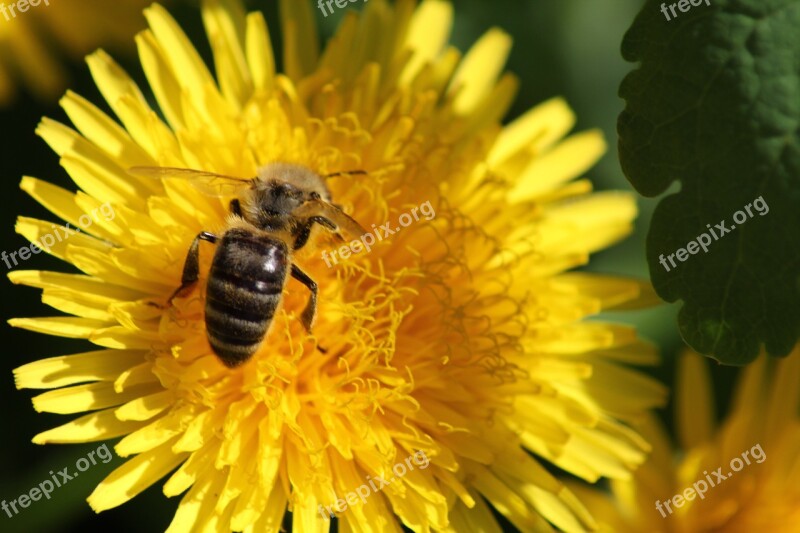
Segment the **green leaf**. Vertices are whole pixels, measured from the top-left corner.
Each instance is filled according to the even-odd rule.
[[[693,349],[727,364],[745,364],[755,359],[762,345],[770,355],[786,356],[800,336],[800,43],[800,0],[704,0],[667,20],[658,1],[648,1],[623,39],[622,52],[627,61],[641,63],[623,81],[619,90],[627,105],[618,121],[620,159],[626,176],[640,193],[649,197],[663,193],[675,180],[680,182],[680,191],[663,198],[654,212],[647,243],[647,255],[652,281],[659,295],[667,301],[683,300],[678,323],[683,338]],[[708,234],[712,244],[681,261],[676,254],[674,269],[666,257],[721,222],[733,230],[715,240]],[[769,210],[761,215],[752,204],[750,217],[745,208],[760,197]],[[668,268],[658,263],[663,253]]]

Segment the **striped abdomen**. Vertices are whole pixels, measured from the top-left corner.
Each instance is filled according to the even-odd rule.
[[[205,318],[208,339],[214,351],[225,365],[232,368],[244,362],[254,354],[263,340],[279,304],[289,266],[289,252],[285,243],[277,239],[240,228],[235,228],[226,232],[218,244],[209,275],[206,296]]]

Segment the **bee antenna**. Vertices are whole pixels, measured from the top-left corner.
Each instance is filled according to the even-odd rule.
[[[342,171],[329,174],[322,176],[327,179],[344,175],[366,175],[369,173],[364,170],[354,170],[350,171]]]

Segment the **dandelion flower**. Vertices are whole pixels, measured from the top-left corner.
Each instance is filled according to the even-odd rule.
[[[642,430],[654,448],[651,458],[635,474],[633,480],[612,482],[612,498],[579,489],[605,531],[624,532],[692,532],[715,531],[728,533],[762,531],[781,533],[796,532],[800,521],[800,486],[797,481],[800,470],[800,416],[800,347],[783,359],[769,358],[764,354],[755,362],[742,371],[733,399],[731,410],[722,423],[717,427],[707,359],[692,352],[684,353],[680,361],[677,383],[677,423],[680,448],[674,451],[662,427],[651,419]],[[680,494],[679,506],[663,503]],[[680,453],[677,463],[674,459],[676,451]],[[661,512],[655,502],[660,502]]]
[[[113,2],[102,0],[40,0],[37,6],[30,4],[24,12],[19,12],[14,2],[4,4],[0,20],[0,47],[3,51],[0,57],[0,105],[10,104],[20,82],[39,98],[55,98],[63,89],[66,75],[57,57],[60,52],[78,59],[99,45],[116,45],[127,44],[134,32],[142,28],[141,9],[149,4],[151,0],[117,0]],[[52,45],[47,43],[58,43],[59,53]]]
[[[33,271],[11,273],[12,281],[44,289],[43,302],[72,316],[12,320],[13,325],[48,334],[88,339],[101,349],[29,363],[15,371],[18,388],[55,388],[32,399],[36,410],[65,414],[90,413],[34,437],[36,443],[84,442],[121,437],[115,452],[129,459],[98,486],[88,501],[97,512],[120,505],[163,478],[166,496],[183,495],[169,530],[277,531],[288,509],[295,531],[328,530],[333,512],[344,530],[399,531],[401,523],[416,531],[498,531],[492,507],[524,531],[558,528],[576,532],[595,526],[584,506],[545,466],[546,462],[587,480],[628,478],[650,447],[629,425],[665,399],[663,387],[627,365],[656,364],[658,355],[627,326],[583,319],[606,310],[632,309],[655,302],[650,286],[635,280],[568,271],[630,232],[636,208],[629,194],[592,194],[588,180],[578,179],[605,150],[596,130],[568,136],[575,119],[562,100],[547,101],[504,128],[500,124],[517,88],[514,76],[501,73],[511,42],[504,32],[491,29],[464,56],[446,44],[453,14],[449,3],[373,0],[361,15],[347,13],[335,35],[320,54],[310,3],[282,1],[285,73],[277,73],[266,20],[232,2],[205,2],[202,13],[214,56],[214,78],[175,21],[157,4],[145,11],[150,28],[136,37],[144,72],[165,120],[151,108],[134,82],[102,51],[88,58],[92,74],[119,123],[76,94],[68,93],[61,102],[76,129],[45,119],[37,131],[53,148],[81,191],[74,194],[29,177],[21,187],[62,219],[75,224],[79,216],[108,203],[117,216],[100,218],[84,232],[53,245],[49,252],[80,268],[83,276]],[[366,228],[382,235],[371,250],[324,262],[328,234],[318,229],[294,260],[319,284],[318,317],[311,336],[300,325],[308,290],[290,280],[265,342],[247,363],[230,370],[212,353],[204,333],[203,298],[213,246],[203,243],[198,287],[165,310],[153,305],[177,288],[188,246],[199,231],[224,232],[228,203],[202,195],[186,181],[133,178],[125,169],[145,165],[191,168],[247,178],[272,161],[300,164],[322,175],[357,170],[328,180],[334,201]],[[34,243],[51,229],[47,222],[20,217],[17,230]],[[394,482],[376,487],[362,502],[340,499],[379,478]],[[400,226],[396,223],[415,209],[428,215]]]

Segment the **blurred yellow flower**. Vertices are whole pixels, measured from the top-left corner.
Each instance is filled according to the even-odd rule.
[[[516,78],[502,73],[511,38],[493,28],[464,57],[447,43],[453,15],[450,3],[372,0],[361,15],[349,12],[326,48],[319,53],[311,3],[281,1],[285,74],[276,73],[268,28],[260,12],[246,15],[234,1],[204,2],[203,17],[214,56],[216,81],[176,22],[158,4],[145,11],[150,28],[136,37],[143,68],[166,123],[151,109],[135,83],[102,51],[88,58],[92,74],[121,126],[79,95],[69,93],[61,102],[77,131],[46,118],[38,129],[81,190],[76,195],[34,178],[24,178],[21,188],[71,224],[107,201],[117,213],[52,246],[51,253],[77,266],[85,276],[33,271],[12,272],[13,282],[44,289],[43,302],[74,317],[13,319],[13,325],[48,334],[88,339],[104,349],[29,363],[15,371],[18,388],[54,388],[33,399],[36,410],[66,414],[94,411],[33,438],[36,443],[86,442],[124,436],[115,451],[132,458],[103,481],[88,500],[97,512],[118,506],[165,476],[167,497],[185,493],[169,531],[194,530],[278,531],[288,507],[295,531],[326,531],[331,517],[323,509],[378,477],[390,479],[393,465],[424,456],[431,464],[410,470],[368,498],[335,509],[342,530],[399,531],[399,522],[416,531],[499,531],[490,504],[522,530],[584,531],[595,523],[580,501],[541,464],[545,461],[587,480],[624,479],[646,458],[648,444],[628,426],[665,399],[664,387],[626,365],[657,364],[657,353],[628,327],[584,318],[607,310],[633,309],[656,301],[647,283],[567,270],[586,263],[590,254],[628,235],[637,210],[628,194],[592,194],[588,180],[576,180],[606,149],[600,133],[591,131],[564,138],[576,120],[562,100],[546,101],[504,128],[500,124],[517,88]],[[176,289],[188,247],[198,231],[224,232],[228,203],[202,195],[186,181],[136,179],[125,170],[136,165],[182,166],[247,178],[275,160],[304,165],[320,174],[363,169],[367,176],[347,175],[329,180],[334,200],[365,227],[379,226],[428,201],[436,214],[381,240],[370,253],[357,254],[328,268],[321,257],[322,231],[294,259],[321,287],[313,338],[299,324],[308,290],[290,281],[266,342],[247,363],[231,371],[213,355],[204,333],[203,300],[212,247],[203,244],[198,288],[166,312],[150,304]],[[16,229],[34,243],[51,230],[47,222],[21,217]]]
[[[800,346],[796,349],[785,359],[770,358],[762,354],[756,362],[742,370],[730,412],[717,427],[707,360],[691,351],[681,356],[676,387],[677,429],[680,443],[678,461],[663,427],[652,418],[642,431],[654,448],[651,458],[636,473],[633,480],[611,482],[614,501],[602,494],[585,489],[577,490],[601,524],[601,531],[626,532],[748,532],[795,533],[800,525],[800,374]]]
[[[66,74],[58,56],[65,54],[73,59],[77,59],[100,46],[128,44],[133,34],[145,25],[140,11],[152,1],[150,0],[39,0],[32,5],[26,0],[21,12],[17,2],[4,1],[0,13],[0,106],[7,105],[11,102],[20,84],[39,98],[54,98],[64,90]]]

